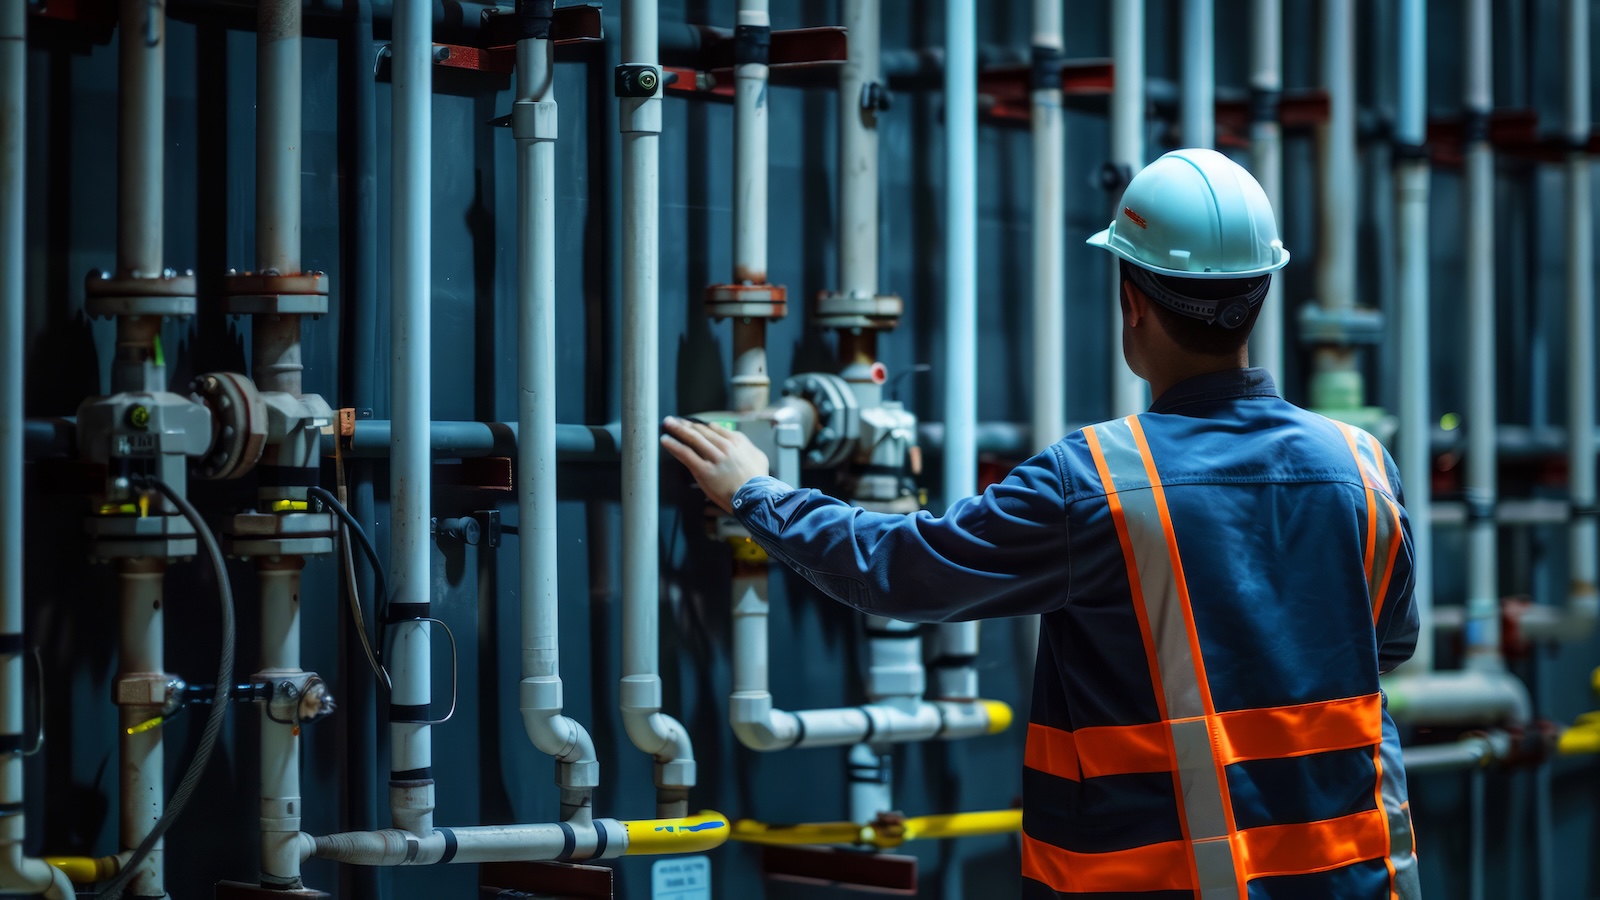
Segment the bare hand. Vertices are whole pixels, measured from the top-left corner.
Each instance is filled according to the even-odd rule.
[[[769,474],[769,459],[744,434],[716,425],[700,424],[669,416],[664,420],[661,442],[664,448],[686,466],[709,499],[724,511],[731,514],[733,495],[752,478]]]

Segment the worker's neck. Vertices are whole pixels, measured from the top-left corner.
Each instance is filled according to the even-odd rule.
[[[1151,389],[1152,401],[1157,400],[1173,387],[1188,379],[1213,373],[1241,369],[1249,366],[1248,351],[1243,348],[1236,354],[1225,356],[1211,356],[1187,353],[1177,353],[1164,358],[1147,379]]]

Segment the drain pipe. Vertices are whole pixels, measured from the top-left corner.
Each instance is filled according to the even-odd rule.
[[[636,747],[654,757],[658,817],[680,817],[686,813],[688,791],[695,785],[695,763],[689,736],[681,724],[662,712],[662,685],[659,673],[659,386],[659,159],[662,118],[661,73],[658,58],[658,9],[656,0],[624,0],[622,58],[618,79],[623,165],[622,353],[623,673],[620,686],[620,706],[626,732]]]
[[[1183,72],[1181,126],[1184,146],[1192,148],[1212,148],[1214,144],[1215,101],[1214,96],[1214,15],[1213,0],[1183,0]]]
[[[389,714],[391,734],[390,808],[394,827],[422,838],[434,833],[435,783],[432,775],[430,618],[432,541],[430,532],[431,462],[429,439],[431,364],[430,282],[431,276],[431,122],[432,78],[431,7],[426,0],[396,0],[391,48],[393,107],[391,382],[393,418],[391,462],[391,580],[392,687]]]
[[[1399,26],[1399,90],[1395,151],[1398,230],[1400,373],[1399,421],[1400,441],[1398,465],[1412,527],[1414,584],[1413,599],[1419,612],[1420,629],[1414,654],[1401,671],[1407,673],[1428,673],[1433,667],[1431,472],[1432,468],[1430,399],[1429,272],[1429,229],[1430,161],[1426,145],[1426,75],[1427,55],[1426,0],[1401,0]]]
[[[977,416],[977,210],[976,206],[977,100],[976,0],[949,0],[946,5],[946,57],[944,70],[946,163],[945,245],[946,269],[944,408],[947,436],[943,467],[943,493],[946,506],[976,493],[977,453],[975,439]],[[979,625],[976,621],[938,625],[936,654],[932,662],[934,697],[947,700],[976,700],[978,684],[975,662],[979,647]]]
[[[1566,136],[1568,142],[1566,247],[1567,277],[1567,368],[1569,495],[1572,517],[1569,526],[1569,583],[1566,607],[1534,606],[1520,620],[1519,627],[1528,638],[1547,640],[1585,640],[1592,634],[1600,605],[1596,584],[1597,573],[1595,395],[1591,165],[1587,150],[1590,129],[1589,12],[1587,3],[1568,0],[1566,29],[1567,87]]]
[[[1282,140],[1279,122],[1279,108],[1282,85],[1282,0],[1254,0],[1252,10],[1251,55],[1251,129],[1250,168],[1266,194],[1281,227],[1285,221],[1282,204]],[[1282,391],[1285,317],[1282,277],[1274,277],[1250,338],[1250,354],[1252,363],[1268,370]]]
[[[1112,5],[1111,22],[1114,77],[1110,117],[1110,160],[1102,179],[1114,205],[1131,178],[1144,164],[1145,99],[1144,0],[1120,0]],[[1114,261],[1110,268],[1111,300],[1111,336],[1112,395],[1111,412],[1113,416],[1137,414],[1146,410],[1146,384],[1130,370],[1118,349],[1122,344],[1122,326],[1119,273]]]
[[[1468,0],[1465,22],[1464,83],[1466,241],[1467,345],[1467,468],[1465,481],[1469,520],[1466,646],[1466,667],[1494,672],[1503,669],[1498,591],[1497,536],[1494,514],[1497,491],[1497,462],[1494,433],[1497,420],[1495,334],[1494,153],[1488,139],[1488,124],[1492,103],[1492,20],[1490,0]]]
[[[520,584],[523,650],[520,702],[527,735],[538,750],[557,758],[556,781],[561,793],[561,821],[588,823],[592,817],[592,795],[598,784],[599,768],[592,739],[584,727],[563,714],[563,686],[559,671],[556,418],[555,255],[555,146],[558,110],[554,95],[554,57],[550,31],[554,0],[520,0],[517,10],[527,36],[517,42],[516,99],[512,108],[512,126],[516,147],[518,180],[519,346],[519,433],[527,437],[517,443]]]
[[[1033,148],[1033,313],[1034,391],[1031,424],[1036,451],[1066,435],[1065,411],[1067,378],[1065,321],[1066,289],[1064,258],[1066,228],[1065,137],[1061,68],[1064,55],[1063,0],[1033,0],[1033,79],[1031,116]],[[1019,623],[1025,665],[1032,666],[1037,654],[1040,623],[1039,616],[1028,616]]]
[[[25,305],[24,263],[26,128],[26,0],[0,0],[0,368],[0,495],[7,507],[0,517],[0,808],[13,813],[0,819],[0,893],[44,894],[50,898],[74,897],[74,890],[64,873],[41,860],[25,856],[24,773],[24,673],[24,520],[23,516]]]

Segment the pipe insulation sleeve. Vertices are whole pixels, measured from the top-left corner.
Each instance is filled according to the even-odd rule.
[[[394,592],[392,602],[426,609],[431,599],[432,540],[430,531],[431,461],[428,444],[431,401],[431,129],[432,73],[431,8],[427,0],[396,0],[391,54],[393,111],[392,236],[393,287],[390,370],[393,419],[391,458],[391,557],[389,570]],[[391,624],[391,706],[421,711],[412,721],[391,715],[391,773],[390,806],[394,826],[416,835],[433,834],[434,786],[431,777],[415,778],[412,773],[432,771],[431,725],[425,724],[431,702],[431,625],[420,619]]]

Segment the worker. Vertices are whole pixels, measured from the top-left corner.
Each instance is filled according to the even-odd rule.
[[[866,613],[918,623],[1042,614],[1023,781],[1023,896],[1182,898],[1416,898],[1420,896],[1398,735],[1386,709],[1378,678],[1411,656],[1419,627],[1412,591],[1413,547],[1395,464],[1373,436],[1284,402],[1267,371],[1248,367],[1247,340],[1273,276],[1288,260],[1265,192],[1246,171],[1216,151],[1189,148],[1165,154],[1130,180],[1110,226],[1087,241],[1119,257],[1122,353],[1155,398],[1148,412],[1089,426],[1061,439],[974,498],[953,499],[943,516],[878,514],[768,477],[768,460],[746,437],[723,428],[668,418],[662,440],[713,502],[742,521],[755,542],[832,597]]]

